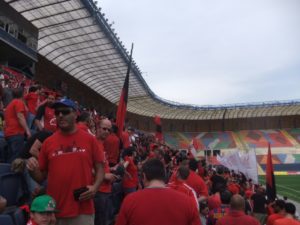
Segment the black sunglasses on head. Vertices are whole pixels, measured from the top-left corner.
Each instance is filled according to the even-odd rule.
[[[54,113],[55,113],[55,116],[59,116],[60,114],[60,113],[65,116],[66,115],[70,114],[72,111],[71,109],[56,109]]]

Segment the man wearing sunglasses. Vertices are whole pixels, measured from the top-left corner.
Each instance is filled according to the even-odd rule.
[[[94,215],[93,197],[99,189],[100,183],[102,182],[104,174],[103,166],[104,156],[103,151],[100,147],[95,137],[76,127],[77,108],[76,104],[72,101],[68,99],[62,99],[53,105],[55,112],[56,119],[59,130],[50,137],[44,141],[40,152],[38,161],[33,158],[29,158],[27,166],[35,180],[39,182],[43,181],[47,177],[48,179],[47,194],[51,195],[56,201],[60,210],[57,215],[57,225],[94,225]],[[92,172],[93,168],[95,172],[94,183],[93,181]]]

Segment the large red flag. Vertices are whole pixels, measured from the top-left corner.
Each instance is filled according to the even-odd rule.
[[[154,122],[156,126],[156,130],[155,137],[159,142],[162,142],[163,140],[162,129],[160,116],[156,115],[154,118]]]
[[[268,200],[272,200],[271,201],[275,200],[276,196],[276,191],[275,180],[273,167],[272,158],[270,143],[268,145],[267,165],[266,166],[266,189]]]
[[[125,120],[127,107],[128,98],[129,80],[129,76],[131,67],[132,57],[133,45],[132,43],[131,51],[130,55],[129,62],[125,79],[124,84],[122,89],[118,106],[117,113],[116,124],[118,128],[118,135],[120,138],[124,127]]]

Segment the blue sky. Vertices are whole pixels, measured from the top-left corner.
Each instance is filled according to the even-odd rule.
[[[191,0],[184,1],[180,0],[101,0],[98,4],[116,32],[129,51],[132,41],[135,45],[133,56],[143,74],[142,74],[149,86],[156,94],[165,99],[182,103],[202,105],[215,105],[256,102],[300,99],[300,1],[296,0]]]

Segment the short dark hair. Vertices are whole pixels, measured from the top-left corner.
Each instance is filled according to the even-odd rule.
[[[77,122],[88,122],[91,116],[90,117],[90,113],[86,112],[82,112],[77,118]]]
[[[285,209],[286,213],[293,215],[295,215],[296,209],[295,205],[292,203],[289,202],[285,204]]]
[[[196,171],[198,168],[198,163],[196,159],[190,159],[189,162],[189,168],[194,171]]]
[[[164,181],[166,176],[165,169],[163,163],[158,159],[153,158],[155,159],[150,159],[144,163],[144,164],[142,167],[142,171],[145,175],[145,176],[148,181],[155,180],[159,180]]]
[[[189,168],[188,168],[184,166],[180,166],[177,171],[177,173],[181,179],[186,180],[188,178],[189,174]]]
[[[21,88],[16,88],[12,90],[12,94],[13,98],[21,98],[23,95],[23,89]]]
[[[38,90],[39,89],[35,86],[31,86],[28,91],[30,92],[34,92]]]

